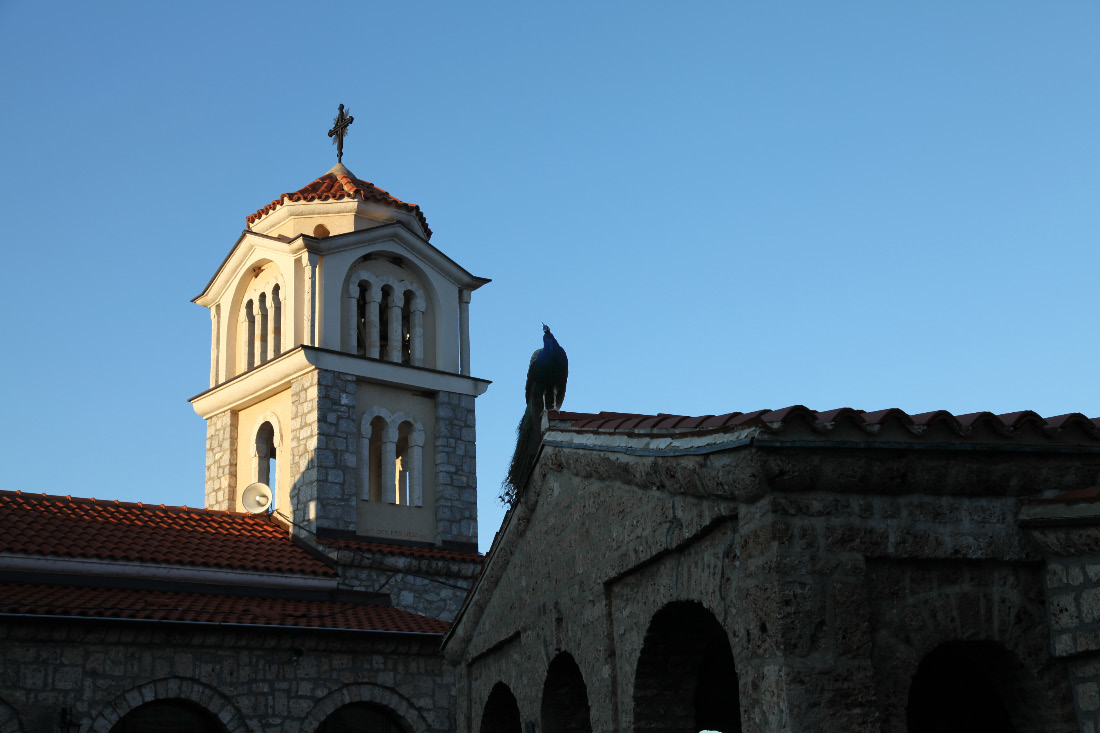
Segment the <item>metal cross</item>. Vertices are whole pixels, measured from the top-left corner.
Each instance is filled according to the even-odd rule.
[[[328,136],[333,138],[333,143],[337,145],[338,155],[338,163],[342,163],[342,150],[344,137],[348,134],[348,128],[354,121],[353,117],[345,113],[344,105],[340,103],[338,115],[334,118],[334,125],[332,129],[328,131]]]

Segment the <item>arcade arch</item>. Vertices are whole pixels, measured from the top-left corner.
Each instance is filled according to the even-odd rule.
[[[568,652],[561,652],[550,663],[543,689],[541,707],[542,730],[546,733],[588,733],[592,730],[590,710],[586,686],[579,668],[574,658]]]
[[[492,689],[485,705],[480,724],[479,733],[521,733],[521,718],[516,698],[507,685],[499,681]]]
[[[650,731],[682,732],[708,730],[736,733],[742,731],[738,682],[728,636],[719,622],[702,604],[692,601],[678,601],[666,605],[654,615],[647,630],[636,669],[633,698],[635,728]]]

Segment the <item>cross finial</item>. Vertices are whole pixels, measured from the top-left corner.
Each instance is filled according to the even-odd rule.
[[[353,123],[354,118],[346,113],[343,104],[340,104],[338,114],[334,120],[334,125],[332,129],[328,131],[328,136],[333,138],[333,143],[337,145],[338,155],[338,163],[342,163],[342,150],[344,137],[348,134],[348,127]]]

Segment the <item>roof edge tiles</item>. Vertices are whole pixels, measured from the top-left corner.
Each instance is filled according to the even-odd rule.
[[[818,412],[801,405],[793,405],[779,410],[760,410],[748,413],[734,412],[696,417],[663,414],[647,415],[603,412],[599,413],[561,412],[552,414],[552,431],[651,435],[662,433],[679,435],[715,433],[736,429],[756,428],[767,433],[780,433],[799,423],[812,428],[813,432],[824,435],[839,429],[844,425],[854,425],[870,436],[882,433],[886,426],[893,426],[889,432],[894,435],[898,429],[918,437],[941,425],[947,429],[947,434],[957,440],[986,435],[1000,438],[1031,437],[1037,436],[1061,442],[1100,442],[1100,418],[1089,418],[1079,412],[1044,418],[1034,411],[1026,410],[996,415],[990,412],[977,412],[957,416],[943,409],[912,415],[896,407],[868,412],[850,408],[839,408]],[[935,433],[943,437],[941,429]]]
[[[432,232],[423,213],[418,205],[405,202],[393,196],[388,192],[367,181],[355,177],[353,173],[341,164],[337,164],[330,171],[294,192],[282,193],[280,197],[246,217],[246,227],[251,230],[252,225],[268,214],[274,211],[285,202],[335,201],[347,198],[357,198],[363,201],[389,205],[413,215],[425,230],[426,238],[430,240]]]
[[[287,530],[267,515],[98,499],[0,490],[0,554],[30,557],[45,556],[73,560],[198,568],[319,577],[336,577],[332,560],[315,556],[294,543]]]

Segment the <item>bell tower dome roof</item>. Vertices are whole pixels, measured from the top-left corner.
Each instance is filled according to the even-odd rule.
[[[301,204],[323,204],[331,202],[344,202],[334,214],[350,213],[346,204],[351,203],[354,210],[362,216],[375,220],[413,220],[423,232],[425,240],[431,238],[431,230],[419,206],[401,200],[369,182],[358,178],[341,163],[337,163],[328,172],[296,191],[283,194],[266,206],[246,217],[247,229],[269,234],[268,230],[278,228],[284,219],[296,217],[288,210],[288,205]],[[316,206],[305,207],[301,213],[315,218],[321,213]],[[288,215],[281,217],[276,213],[283,213]],[[353,226],[357,230],[363,226]]]

